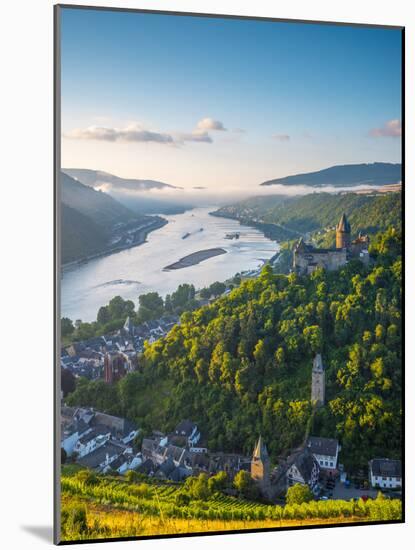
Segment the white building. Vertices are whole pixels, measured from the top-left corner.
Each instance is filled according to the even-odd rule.
[[[401,460],[384,459],[372,459],[369,463],[369,479],[370,483],[373,488],[400,489],[402,486],[402,479]]]
[[[310,451],[307,448],[302,451],[293,455],[288,459],[290,463],[286,473],[287,488],[296,484],[308,485],[313,492],[317,492],[320,469],[318,463]]]
[[[111,432],[107,429],[100,427],[94,427],[85,434],[80,437],[75,446],[74,450],[77,454],[79,458],[83,457],[91,453],[105,444],[111,437]]]
[[[307,446],[317,461],[321,470],[325,471],[329,471],[333,473],[337,469],[338,455],[340,448],[338,441],[336,439],[317,437],[311,437],[308,439]]]

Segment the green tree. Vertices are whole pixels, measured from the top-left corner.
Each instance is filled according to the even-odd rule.
[[[301,504],[309,502],[313,499],[313,494],[310,489],[308,485],[304,485],[297,483],[292,486],[288,488],[286,495],[286,500],[287,504],[291,505],[296,504]]]
[[[75,329],[75,328],[72,322],[69,318],[63,317],[61,320],[61,334],[63,338],[72,335]]]
[[[235,476],[234,479],[233,484],[235,488],[240,494],[246,498],[256,498],[258,495],[258,491],[254,481],[252,478],[250,473],[244,470],[240,470]]]
[[[228,481],[228,477],[225,471],[220,471],[215,475],[213,476],[208,479],[208,487],[210,492],[213,493],[218,491],[222,491],[226,486]]]
[[[209,289],[211,293],[215,297],[216,297],[224,293],[226,289],[226,285],[224,283],[220,282],[215,282],[210,285]]]

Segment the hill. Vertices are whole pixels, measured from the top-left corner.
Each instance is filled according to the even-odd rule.
[[[360,231],[371,234],[392,226],[401,227],[401,192],[382,194],[360,194],[351,192],[338,194],[319,193],[290,197],[280,195],[256,197],[219,209],[215,214],[239,220],[243,223],[252,224],[274,224],[283,232],[278,240],[285,240],[294,238],[299,235],[335,226],[343,212],[347,214],[354,236]]]
[[[76,179],[85,185],[95,188],[102,186],[109,185],[115,190],[142,191],[154,189],[179,189],[181,188],[158,181],[128,178],[128,179],[119,177],[103,171],[85,169],[71,168],[64,168],[63,172]]]
[[[97,225],[108,229],[118,223],[130,221],[137,218],[132,212],[105,193],[93,189],[77,181],[63,172],[61,172],[60,182],[61,188],[61,202],[76,210],[93,221]]]
[[[156,216],[152,217],[134,213],[109,195],[82,184],[61,171],[60,183],[61,187],[61,218],[62,264],[84,258],[92,254],[110,252],[114,247],[118,249],[143,243],[147,233],[161,226],[167,222]],[[110,242],[115,239],[116,243],[111,246]]]
[[[302,443],[309,429],[315,435],[340,438],[342,446],[342,461],[349,472],[366,465],[376,455],[400,458],[401,444],[402,351],[401,346],[401,236],[399,231],[391,228],[371,241],[372,264],[367,267],[353,260],[337,272],[328,272],[318,269],[309,277],[275,275],[267,265],[258,278],[245,281],[228,295],[192,312],[186,312],[165,338],[145,347],[138,371],[128,375],[112,387],[101,381],[79,381],[76,390],[67,397],[67,404],[90,406],[132,419],[146,431],[161,430],[169,433],[182,418],[191,418],[199,425],[211,450],[251,453],[258,433],[264,437],[273,460]],[[326,366],[326,406],[314,413],[310,398],[312,360],[316,352],[321,352]]]
[[[319,171],[293,175],[266,181],[260,184],[261,186],[280,185],[304,185],[316,187],[327,185],[338,187],[364,185],[381,185],[398,183],[402,179],[401,168],[401,164],[397,164],[376,162],[371,164],[354,164],[333,166]]]
[[[107,243],[108,236],[106,231],[85,215],[63,203],[61,209],[61,247],[62,263],[67,263],[100,251],[104,249]]]

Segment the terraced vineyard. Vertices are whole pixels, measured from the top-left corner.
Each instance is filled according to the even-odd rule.
[[[190,500],[180,498],[185,494],[183,484],[164,483],[155,481],[131,483],[120,477],[89,475],[85,473],[65,472],[61,479],[62,499],[62,524],[63,540],[132,536],[147,536],[161,534],[269,528],[297,525],[385,520],[399,520],[401,516],[401,501],[377,499],[366,502],[328,501],[315,501],[298,505],[276,506],[229,496],[216,492],[204,500]]]

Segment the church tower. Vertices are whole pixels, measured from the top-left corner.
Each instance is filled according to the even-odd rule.
[[[256,445],[254,451],[251,463],[251,477],[259,484],[261,492],[266,496],[268,496],[270,491],[270,461],[266,446],[262,439],[261,435]]]
[[[349,222],[346,217],[345,213],[343,213],[337,226],[336,227],[336,249],[342,249],[344,248],[349,249],[351,244],[351,227]]]
[[[315,403],[317,407],[323,406],[325,402],[325,371],[321,355],[317,354],[313,361],[312,376],[311,399],[312,403]]]

